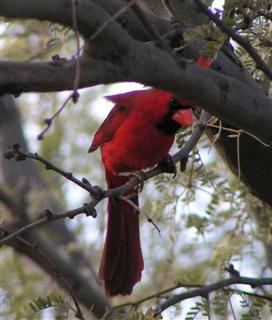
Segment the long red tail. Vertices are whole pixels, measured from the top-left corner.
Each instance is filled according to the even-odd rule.
[[[144,266],[140,242],[139,225],[139,219],[138,214],[130,204],[122,200],[109,198],[108,203],[108,214],[107,231],[103,254],[100,266],[99,275],[100,279],[104,281],[107,296],[113,296],[119,294],[126,295],[131,293],[134,285],[141,279],[141,273]],[[109,188],[119,187],[128,181],[128,177],[113,175],[110,171],[106,169],[106,179]],[[138,207],[138,194],[137,196],[130,198]]]

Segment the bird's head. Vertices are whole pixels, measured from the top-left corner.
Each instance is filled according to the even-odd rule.
[[[107,98],[118,105],[124,105],[134,113],[143,114],[146,119],[151,122],[160,130],[169,135],[175,134],[182,126],[191,126],[193,122],[192,104],[178,98],[171,93],[156,89],[151,89],[149,90],[145,90],[135,91],[107,97]]]

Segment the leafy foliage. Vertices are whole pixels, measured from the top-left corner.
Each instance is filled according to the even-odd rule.
[[[49,295],[44,297],[40,296],[34,299],[30,302],[29,301],[28,305],[23,307],[22,317],[24,317],[28,319],[37,319],[39,315],[40,312],[43,311],[48,308],[54,308],[55,310],[55,319],[58,320],[63,320],[67,319],[67,316],[69,312],[70,307],[68,303],[67,303],[63,300],[62,296],[54,295]]]
[[[272,303],[267,302],[267,301],[260,298],[243,295],[241,293],[240,298],[240,304],[243,310],[243,311],[241,315],[241,320],[259,320],[270,319],[272,315],[271,311]]]
[[[202,315],[203,317],[207,317],[209,313],[209,304],[208,300],[204,299],[201,299],[203,300],[199,302],[199,301],[194,304],[186,314],[185,316],[185,320],[195,320],[198,315]]]

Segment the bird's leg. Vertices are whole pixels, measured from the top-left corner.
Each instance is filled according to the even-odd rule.
[[[172,157],[169,154],[162,159],[158,164],[158,166],[164,171],[162,172],[173,174],[173,177],[174,179],[177,173],[176,165],[175,164]]]
[[[121,176],[134,177],[136,177],[137,178],[139,183],[138,182],[137,192],[141,192],[143,188],[145,179],[145,175],[144,171],[140,170],[135,170],[137,171],[121,172],[117,175]]]

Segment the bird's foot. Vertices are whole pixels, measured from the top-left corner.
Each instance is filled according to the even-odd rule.
[[[144,171],[140,170],[135,170],[137,171],[121,172],[118,174],[119,176],[136,177],[138,179],[137,192],[141,192],[143,188],[145,179],[145,175]]]
[[[175,178],[177,173],[176,165],[175,164],[172,157],[168,154],[161,162],[159,162],[158,166],[164,171],[162,172],[173,174],[173,178]]]

